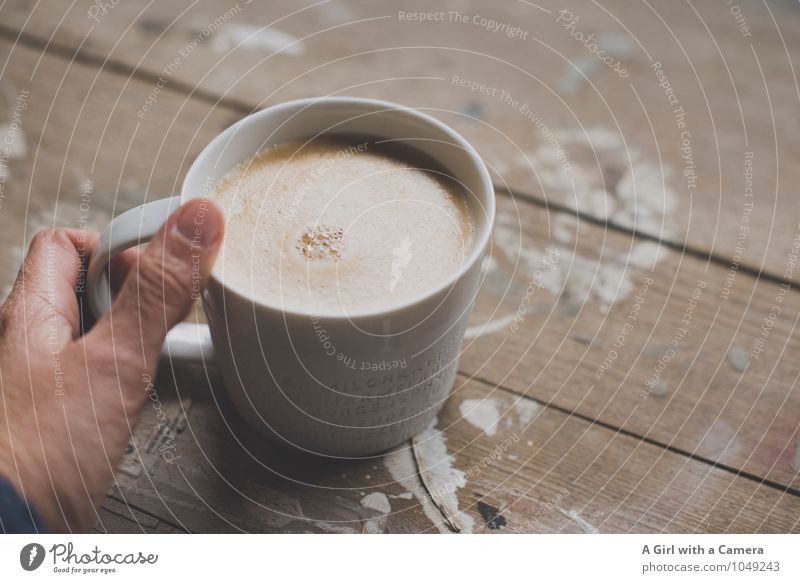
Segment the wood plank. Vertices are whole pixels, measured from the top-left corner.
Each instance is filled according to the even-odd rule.
[[[185,99],[183,95],[164,92],[158,96],[159,114],[141,119],[135,115],[153,89],[152,84],[66,61],[59,57],[41,55],[36,51],[1,41],[0,54],[11,54],[2,76],[2,87],[9,90],[9,101],[19,105],[16,138],[18,154],[7,161],[9,175],[0,185],[3,254],[0,258],[0,289],[8,290],[15,277],[30,238],[39,230],[56,225],[99,230],[105,227],[112,216],[141,203],[176,191],[189,164],[210,139],[234,120],[229,110],[219,111],[207,104]]]
[[[563,408],[667,445],[797,489],[800,485],[798,454],[800,450],[800,391],[797,387],[800,364],[794,356],[800,348],[800,340],[795,333],[800,312],[800,295],[782,283],[757,279],[717,265],[562,214],[549,214],[543,209],[501,197],[493,249],[462,361],[462,371]],[[786,265],[797,262],[800,247]]]
[[[152,79],[162,76],[168,89],[191,91],[213,101],[222,96],[245,110],[301,96],[341,93],[393,99],[426,109],[450,123],[472,140],[497,172],[497,180],[549,202],[566,205],[594,217],[721,256],[752,268],[782,276],[785,256],[798,232],[798,198],[792,195],[800,170],[782,151],[795,151],[800,143],[800,127],[780,121],[793,118],[800,96],[790,60],[800,34],[800,13],[783,4],[745,6],[738,21],[727,6],[712,3],[689,7],[675,2],[631,3],[620,0],[600,3],[556,2],[504,2],[445,10],[445,22],[408,22],[391,2],[333,2],[302,6],[287,0],[265,3],[216,2],[120,3],[99,13],[93,0],[65,3],[45,0],[32,10],[27,3],[8,3],[3,10],[4,36],[14,39],[21,30],[24,41],[72,53],[78,46],[83,57],[113,68],[133,68]],[[629,73],[625,79],[598,61],[573,34],[593,36]],[[471,20],[477,16],[520,27],[517,35],[491,31]],[[498,91],[472,91],[453,82],[453,75]],[[569,30],[557,21],[562,8],[580,18]],[[404,2],[403,12],[431,11],[429,2]],[[280,53],[282,39],[275,30],[300,40]],[[678,101],[669,104],[665,78]],[[742,175],[752,163],[752,184]],[[450,16],[450,10],[467,17],[467,23]],[[561,155],[567,156],[571,171],[564,171]],[[266,32],[245,28],[273,26]],[[674,114],[682,106],[685,119]]]
[[[437,427],[419,436],[413,453],[407,444],[384,457],[353,461],[335,461],[291,453],[244,426],[223,395],[202,392],[202,373],[193,383],[193,401],[183,430],[175,435],[172,462],[158,455],[146,461],[139,475],[118,474],[119,483],[129,502],[195,532],[433,532],[450,530],[438,506],[449,509],[454,521],[463,531],[486,532],[784,532],[797,531],[800,498],[556,410],[490,385],[461,377],[456,391],[439,417]],[[158,419],[147,409],[136,438],[151,433]],[[165,388],[158,392],[164,404],[178,402]],[[177,386],[187,387],[186,378],[178,379]],[[421,465],[428,489],[419,478]],[[167,378],[158,386],[168,387]]]
[[[98,512],[98,519],[90,529],[91,532],[120,534],[121,533],[135,534],[142,533],[165,534],[185,532],[155,517],[140,511],[130,505],[110,497]]]
[[[63,59],[46,55],[36,69],[38,53],[16,46],[5,78],[31,94],[23,122],[30,146],[43,153],[35,160],[28,158],[11,163],[12,176],[5,201],[3,220],[5,243],[22,246],[25,223],[21,222],[29,190],[32,208],[52,213],[38,223],[53,220],[54,179],[64,174],[59,192],[60,207],[55,216],[56,223],[77,225],[80,199],[75,196],[86,174],[70,183],[69,172],[74,168],[92,168],[93,159],[99,157],[91,174],[94,185],[93,196],[90,220],[101,226],[116,207],[132,206],[145,198],[136,187],[120,188],[128,178],[150,176],[150,193],[171,189],[196,150],[229,119],[230,112],[185,99],[178,93],[163,92],[159,98],[160,109],[144,119],[149,134],[169,127],[162,150],[158,153],[131,120],[151,89],[150,84],[105,71],[98,76],[90,66],[71,65],[62,84]],[[747,375],[758,373],[755,384],[742,381],[739,386],[720,377],[714,387],[723,387],[698,400],[696,390],[705,386],[705,377],[690,377],[697,385],[682,384],[677,396],[663,400],[678,405],[674,414],[655,398],[642,399],[651,410],[639,425],[625,424],[627,428],[694,452],[696,440],[709,429],[708,420],[715,420],[721,414],[698,453],[759,475],[771,475],[787,484],[792,476],[787,466],[792,451],[783,449],[791,442],[790,421],[796,418],[796,391],[790,391],[793,368],[782,360],[779,348],[789,335],[787,315],[797,314],[793,293],[784,300],[784,311],[767,338],[774,362],[765,354],[747,370]],[[608,274],[620,273],[605,266],[597,272],[605,278],[597,287],[585,277],[585,261],[563,261],[584,273],[583,286],[569,286],[572,294],[562,295],[551,318],[542,316],[552,311],[553,296],[543,292],[533,297],[538,313],[525,319],[517,333],[503,343],[503,329],[472,342],[462,362],[465,369],[520,391],[527,388],[549,358],[546,346],[551,346],[552,368],[534,384],[535,396],[546,401],[555,393],[564,400],[552,402],[567,409],[576,409],[591,417],[595,411],[602,420],[622,423],[627,420],[625,399],[606,408],[611,389],[596,389],[584,400],[588,384],[564,384],[565,372],[579,365],[576,375],[591,376],[606,356],[582,355],[586,348],[553,350],[559,344],[534,345],[536,353],[528,354],[520,367],[513,358],[523,354],[541,331],[541,339],[554,338],[559,342],[574,333],[579,339],[602,332],[614,340],[628,315],[630,298],[647,271],[637,267],[615,279]],[[528,281],[533,277],[537,258],[529,251],[532,246],[560,245],[563,253],[575,246],[575,256],[598,259],[598,247],[613,267],[632,253],[641,261],[640,241],[581,222],[581,227],[571,226],[561,214],[545,215],[542,210],[520,202],[521,224],[543,226],[533,233],[551,231],[552,241],[526,235],[524,246],[514,239],[514,216],[509,207],[512,202],[504,199],[501,220],[495,270],[488,276],[474,324],[482,324],[503,295],[518,255],[522,254],[530,264],[517,264],[515,281],[496,316],[513,314],[524,296]],[[667,254],[658,267],[659,276],[651,275],[655,281],[648,293],[647,308],[635,327],[639,339],[655,320],[665,331],[645,341],[669,342],[675,335],[675,323],[659,315],[658,305],[665,305],[664,314],[682,314],[695,277],[707,277],[710,291],[725,284],[729,272],[717,266],[707,267],[691,257]],[[771,304],[762,300],[775,298],[776,284],[757,281],[737,273],[729,300],[725,301],[720,322],[712,328],[721,335],[750,333],[736,345],[747,346],[758,338]],[[320,530],[376,528],[360,514],[361,506],[352,507],[353,500],[334,500],[322,495],[305,503],[311,508],[334,509],[310,515],[311,527],[303,520],[301,527]],[[178,518],[172,515],[174,503],[180,506],[186,499],[182,491],[169,490],[171,483],[182,478],[171,465],[155,477],[165,483],[159,492],[167,492],[161,508],[153,512],[173,524],[187,529],[202,528],[208,523],[190,521],[182,510]],[[265,523],[272,528],[300,529],[300,525],[286,519],[279,506],[268,511],[282,518],[260,519],[245,524],[237,523],[242,508],[224,509],[216,529],[256,529]],[[688,340],[665,372],[665,382],[675,382],[692,363],[680,359],[692,354],[698,343],[688,346]],[[631,286],[626,303],[610,303],[607,321],[598,310],[602,300],[616,299],[614,283]],[[654,364],[652,356],[647,366],[630,375],[626,386],[638,395]],[[733,431],[736,445],[743,439],[744,447],[724,447],[731,431],[719,433],[719,427],[737,429],[745,412],[762,422],[760,426],[747,420],[742,431]],[[400,530],[417,530],[423,512],[418,508],[392,527]],[[285,487],[283,492],[264,489],[263,499],[284,501],[291,509],[293,490]],[[621,355],[603,379],[620,379],[626,376],[621,363],[630,355],[620,350]],[[672,433],[695,407],[696,418],[674,440]],[[747,459],[752,443],[763,443],[767,452]],[[721,408],[722,396],[729,395],[731,386],[736,386],[731,402],[736,406]],[[189,510],[204,517],[211,511],[197,502]],[[197,431],[202,439],[219,427],[210,423]],[[703,349],[713,348],[718,359],[727,354],[719,352],[719,344],[703,343]],[[494,368],[477,368],[490,352]],[[591,300],[581,312],[581,293],[588,291]],[[139,491],[124,489],[119,497],[128,500]],[[8,278],[15,272],[17,263],[8,257]],[[720,294],[720,290],[704,292],[702,302]],[[708,326],[709,318],[698,313],[694,320]],[[697,330],[704,326],[693,326],[687,339],[694,339]],[[664,412],[650,434],[650,422]],[[147,493],[148,480],[136,487]],[[757,431],[767,429],[767,437],[761,440]],[[630,351],[637,343],[631,340],[625,344]],[[770,474],[770,460],[779,464]],[[748,302],[751,292],[758,301]],[[177,117],[178,121],[170,128],[170,120]],[[132,153],[125,157],[130,142]],[[51,102],[56,103],[49,118]],[[645,355],[653,355],[652,345]],[[779,366],[771,373],[770,364]],[[35,68],[33,81],[27,81]],[[27,225],[28,235],[34,225]],[[568,391],[577,386],[578,393]],[[104,122],[110,116],[107,130]],[[693,364],[689,373],[698,369]]]

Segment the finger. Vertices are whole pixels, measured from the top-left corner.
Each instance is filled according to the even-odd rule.
[[[109,312],[103,315],[89,334],[88,343],[99,342],[98,347],[107,347],[111,341],[115,351],[139,353],[146,364],[154,363],[168,330],[186,316],[194,300],[198,295],[212,267],[222,241],[225,219],[215,204],[206,199],[193,199],[177,209],[155,236],[146,249],[138,254],[136,264],[132,266]]]
[[[139,248],[132,248],[124,251],[117,255],[111,260],[110,269],[110,280],[112,292],[116,294],[121,288],[128,275],[138,262]]]
[[[34,236],[11,292],[2,309],[3,323],[12,326],[18,324],[27,326],[29,333],[34,333],[46,323],[46,332],[52,337],[49,341],[61,344],[79,335],[79,313],[75,290],[85,284],[86,264],[97,240],[97,233],[78,229],[56,228],[42,231]]]

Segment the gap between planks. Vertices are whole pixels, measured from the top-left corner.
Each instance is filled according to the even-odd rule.
[[[675,251],[706,262],[729,268],[732,260],[689,245],[664,239],[578,211],[565,205],[553,203],[534,195],[494,184],[497,193],[524,201],[544,209],[548,212],[567,214],[594,224],[640,239],[656,242]],[[84,49],[78,49],[0,24],[0,37],[31,49],[37,49],[59,58],[97,67],[122,76],[152,83],[158,81],[158,76],[132,67],[121,61],[93,56]],[[682,449],[590,417],[564,407],[538,400],[482,378],[458,373],[461,375],[535,402],[541,405],[683,456],[776,490],[800,497],[800,490],[749,473]],[[243,115],[249,114],[257,109],[240,100],[230,97],[218,97],[213,93],[177,80],[172,80],[163,89],[203,102],[222,107]],[[789,284],[793,290],[795,286],[782,277],[743,263],[736,270],[754,278],[780,284]],[[151,516],[177,530],[188,532],[183,528],[160,516],[113,496],[108,497],[137,511]]]
[[[565,205],[551,202],[520,190],[499,185],[493,184],[495,192],[543,208],[549,213],[557,213],[568,214],[577,219],[640,239],[655,242],[672,250],[707,263],[711,263],[729,269],[734,264],[732,260],[690,245],[685,242],[681,243],[660,238],[633,228],[611,222],[585,213]],[[787,284],[794,289],[794,283],[785,279],[784,277],[760,270],[743,263],[738,263],[736,270],[754,278],[758,281],[764,280],[770,282],[780,284]]]
[[[156,519],[160,522],[180,532],[189,534],[191,531],[182,526],[175,523],[151,511],[131,503],[124,499],[112,494],[110,494],[106,497],[132,510]],[[103,508],[107,511],[113,514],[120,514],[107,508]],[[129,520],[130,518],[122,516]]]
[[[0,24],[0,37],[31,49],[37,49],[63,59],[97,67],[120,75],[154,84],[159,81],[159,76],[133,67],[119,60],[94,56],[85,49],[72,47]],[[671,249],[703,261],[730,268],[733,260],[689,245],[685,242],[670,241],[632,228],[592,216],[562,204],[555,204],[531,194],[499,185],[493,185],[496,192],[510,197],[519,199],[545,209],[549,212],[568,214],[582,220],[634,237],[659,243]],[[178,80],[171,79],[163,89],[216,106],[220,106],[245,116],[256,111],[258,107],[232,97],[220,97],[211,92]],[[736,270],[757,279],[780,284],[788,283],[793,289],[793,283],[786,281],[783,277],[744,263],[739,263]]]
[[[102,70],[137,80],[157,84],[160,80],[159,75],[147,72],[130,66],[119,60],[94,56],[82,48],[76,48],[44,38],[0,24],[0,38],[19,44],[30,49],[39,50],[52,56],[86,65],[94,66]],[[160,90],[175,93],[217,106],[222,106],[238,113],[246,115],[256,111],[257,107],[251,107],[244,102],[231,97],[218,97],[214,93],[178,80],[172,79]]]
[[[532,397],[518,392],[501,384],[495,383],[481,377],[459,371],[459,376],[471,381],[476,381],[489,387],[498,388],[517,397],[527,399],[536,403],[540,406],[580,419],[589,423],[641,441],[650,445],[656,446],[671,452],[702,463],[741,478],[747,479],[780,492],[800,497],[800,490],[773,480],[766,479],[750,472],[743,471],[729,465],[720,463],[711,459],[637,433],[591,417],[571,409]]]
[[[460,372],[457,375],[470,381],[474,381],[491,388],[497,388],[517,398],[521,398],[534,402],[541,407],[550,409],[617,433],[646,443],[704,464],[714,469],[718,469],[737,477],[743,478],[786,494],[800,497],[800,490],[779,483],[771,480],[764,479],[754,474],[742,471],[727,465],[659,441],[590,417],[570,409],[531,397],[517,392],[500,384],[494,383],[481,377]],[[424,490],[429,493],[446,526],[453,532],[457,532],[461,530],[447,511],[433,495],[431,489],[426,481],[412,438],[411,443],[415,466],[419,472],[418,477]],[[155,513],[128,502],[117,496],[109,495],[109,498],[131,509],[156,519],[162,523],[178,531],[186,533],[190,531]],[[129,518],[107,508],[104,510],[130,520]]]

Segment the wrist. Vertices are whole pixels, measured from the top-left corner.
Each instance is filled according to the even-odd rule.
[[[0,476],[0,531],[8,534],[41,533],[49,532],[48,528],[35,507],[19,493],[16,487],[8,480],[4,476]]]
[[[28,506],[33,511],[44,532],[64,532],[68,530],[67,522],[49,478],[46,466],[38,456],[17,444],[11,444],[4,440],[0,445],[0,481],[5,481]]]

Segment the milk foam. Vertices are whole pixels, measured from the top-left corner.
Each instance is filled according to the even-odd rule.
[[[368,142],[317,140],[311,143],[292,142],[269,148],[231,170],[215,187],[212,197],[223,209],[227,218],[225,241],[214,272],[227,283],[253,297],[298,310],[316,312],[349,311],[399,303],[432,288],[457,271],[470,251],[473,225],[463,192],[452,180],[412,159]]]

